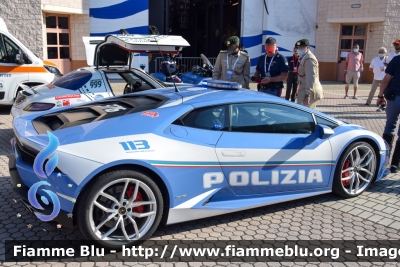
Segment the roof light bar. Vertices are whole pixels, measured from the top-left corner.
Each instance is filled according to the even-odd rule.
[[[236,90],[242,88],[241,84],[239,84],[235,82],[224,81],[218,80],[206,80],[202,82],[202,85],[206,87],[219,89]]]

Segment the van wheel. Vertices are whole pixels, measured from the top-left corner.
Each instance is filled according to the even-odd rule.
[[[128,245],[137,245],[150,238],[159,225],[162,217],[163,209],[163,200],[161,192],[156,184],[149,176],[139,171],[129,169],[107,172],[93,180],[82,193],[77,204],[76,214],[77,222],[82,234],[89,240],[95,240],[99,245],[111,248],[120,248],[121,244]]]
[[[348,198],[355,197],[363,193],[370,185],[374,179],[377,168],[377,160],[375,151],[371,145],[365,142],[357,142],[350,145],[344,152],[340,158],[335,171],[335,175],[333,183],[333,192],[343,197]]]

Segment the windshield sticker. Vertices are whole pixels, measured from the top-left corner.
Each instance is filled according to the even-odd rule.
[[[136,35],[127,35],[125,36],[118,36],[119,39],[124,41],[124,42],[132,44],[137,43],[143,43],[154,42],[168,37],[169,36],[163,35],[156,36],[150,37],[140,37],[142,36],[136,37]]]
[[[154,118],[159,116],[159,113],[157,112],[145,111],[141,113],[141,115],[146,116],[148,116]]]
[[[62,101],[62,105],[65,106],[70,106],[71,105],[70,100],[71,99],[66,99]]]
[[[79,94],[69,94],[71,95],[57,96],[56,95],[55,100],[60,100],[74,98],[81,98],[81,95]]]
[[[11,77],[11,74],[1,74],[0,72],[0,77]]]
[[[62,107],[62,102],[59,100],[60,101],[56,101],[56,107]]]

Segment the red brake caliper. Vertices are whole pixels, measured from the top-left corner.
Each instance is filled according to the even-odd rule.
[[[345,164],[344,162],[342,170],[344,170],[350,167],[350,160],[348,159],[346,159]],[[350,180],[344,180],[346,181],[342,181],[343,186],[345,187],[349,185],[350,184]],[[351,171],[347,171],[342,174],[342,178],[345,178],[349,176],[350,172]]]
[[[134,185],[129,185],[126,191],[126,194],[129,200],[133,194],[135,187]],[[132,211],[138,213],[143,213],[144,211],[144,206],[138,206],[134,208],[133,207]],[[143,201],[143,198],[139,190],[136,197],[136,199],[132,202]]]

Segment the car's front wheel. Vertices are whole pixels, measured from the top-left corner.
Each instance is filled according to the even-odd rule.
[[[100,245],[111,248],[119,248],[121,244],[135,245],[140,243],[149,238],[157,228],[161,220],[163,209],[163,200],[162,195],[156,183],[147,175],[139,171],[131,170],[128,169],[108,172],[94,179],[81,194],[76,211],[77,223],[86,239],[91,240],[96,240]]]
[[[341,196],[348,198],[357,196],[364,192],[367,189],[374,179],[377,168],[377,160],[375,151],[371,145],[365,142],[357,142],[350,145],[344,152],[340,158],[335,171],[335,175],[333,183],[333,192]]]

